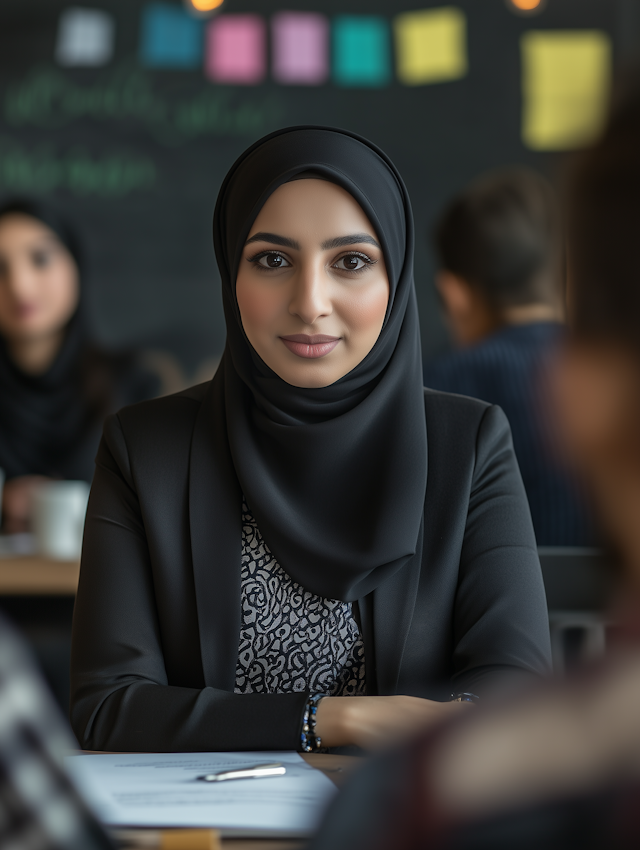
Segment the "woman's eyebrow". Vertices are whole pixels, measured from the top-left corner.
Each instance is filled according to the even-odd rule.
[[[368,234],[364,233],[355,234],[338,237],[333,238],[322,243],[321,246],[322,250],[326,250],[362,243],[368,243],[380,248],[380,246],[374,238]]]
[[[373,237],[366,233],[357,233],[348,235],[337,237],[324,241],[320,246],[322,250],[327,250],[363,243],[371,244],[380,249],[379,243]],[[251,237],[246,241],[245,245],[259,241],[266,242],[284,247],[288,247],[296,250],[300,250],[300,244],[296,240],[276,234],[265,232],[258,232]]]
[[[44,248],[49,248],[56,247],[61,243],[56,237],[50,236],[46,236],[33,241],[29,245],[30,250],[36,250]]]
[[[275,234],[266,232],[258,232],[251,237],[246,241],[245,245],[260,241],[270,243],[284,247],[288,247],[296,250],[300,250],[300,244],[295,240]]]

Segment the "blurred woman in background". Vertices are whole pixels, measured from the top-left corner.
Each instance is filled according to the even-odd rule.
[[[129,356],[111,357],[93,346],[88,332],[83,286],[83,260],[77,237],[67,222],[54,211],[40,202],[16,199],[0,206],[0,465],[6,479],[2,500],[5,532],[27,531],[33,491],[48,479],[77,479],[91,481],[104,416],[118,407],[154,396],[158,389],[155,377],[137,368]]]

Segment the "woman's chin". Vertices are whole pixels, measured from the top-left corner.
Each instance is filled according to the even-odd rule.
[[[318,376],[303,377],[295,376],[297,377],[279,375],[285,382],[291,386],[298,388],[317,389],[329,386],[337,381],[341,376],[329,379]]]
[[[343,372],[334,368],[327,368],[327,364],[306,361],[298,366],[297,364],[292,368],[289,363],[283,368],[271,366],[274,372],[284,381],[291,386],[298,388],[305,388],[310,389],[327,387],[339,380],[348,370]]]
[[[33,342],[49,336],[52,332],[47,323],[43,323],[39,317],[20,319],[12,322],[10,326],[2,329],[2,333],[5,338],[17,343]]]

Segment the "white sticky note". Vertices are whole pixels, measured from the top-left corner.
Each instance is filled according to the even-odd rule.
[[[521,38],[523,107],[522,122],[523,141],[528,147],[538,150],[562,150],[575,148],[590,143],[601,129],[606,116],[612,76],[612,53],[610,37],[604,32],[596,30],[541,30],[526,32]]]
[[[55,55],[58,63],[64,66],[101,66],[106,64],[112,59],[115,30],[113,18],[108,13],[101,10],[77,7],[70,7],[60,15]]]

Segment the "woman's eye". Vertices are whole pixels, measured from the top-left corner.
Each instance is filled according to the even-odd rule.
[[[358,271],[371,264],[371,261],[357,254],[350,254],[340,258],[333,266],[339,269],[350,271]]]
[[[286,258],[280,254],[274,253],[268,253],[256,258],[257,264],[264,268],[273,269],[278,269],[286,267],[290,265]]]
[[[43,268],[47,266],[50,262],[51,256],[50,252],[46,251],[34,251],[31,256],[31,260],[33,264],[37,268]]]

